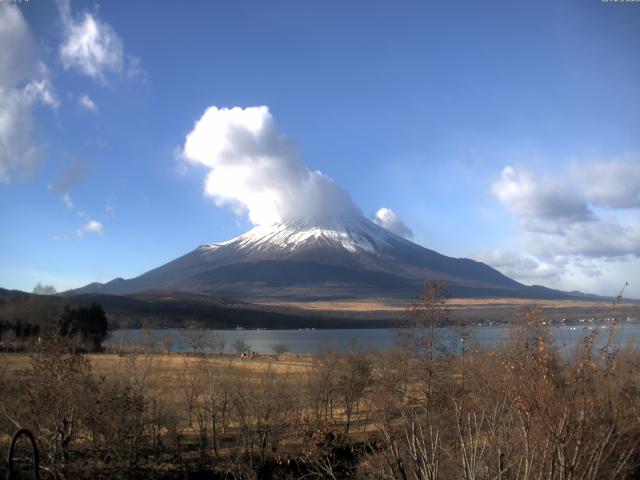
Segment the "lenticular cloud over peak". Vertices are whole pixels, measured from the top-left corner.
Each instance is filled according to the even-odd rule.
[[[280,132],[267,106],[223,108],[211,106],[204,113],[186,138],[180,155],[187,161],[204,166],[209,169],[205,182],[205,193],[214,198],[217,205],[230,205],[237,214],[248,214],[249,220],[256,225],[266,225],[297,220],[309,221],[358,216],[360,212],[346,191],[341,188],[328,176],[319,171],[309,169],[300,157],[295,143]]]

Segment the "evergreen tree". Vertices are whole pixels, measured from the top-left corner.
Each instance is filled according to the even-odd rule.
[[[89,349],[95,351],[99,351],[102,347],[102,343],[107,336],[108,328],[107,318],[103,309],[99,304],[92,302],[89,306],[67,307],[61,317],[59,323],[59,333],[63,336],[71,336],[80,335]]]

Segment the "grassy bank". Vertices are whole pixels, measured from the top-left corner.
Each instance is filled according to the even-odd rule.
[[[540,308],[525,308],[512,322],[506,342],[486,352],[469,345],[460,356],[443,351],[432,333],[443,317],[440,304],[416,311],[416,321],[394,349],[374,351],[355,345],[343,352],[327,352],[312,356],[267,356],[244,360],[235,357],[134,352],[80,355],[72,352],[63,339],[51,339],[30,354],[1,354],[0,437],[4,445],[18,426],[33,430],[42,454],[43,476],[51,478],[209,478],[515,479],[636,478],[640,471],[640,352],[633,346],[615,347],[615,322],[590,334],[571,356],[554,345],[550,328]],[[607,336],[602,348],[592,346],[597,335]]]

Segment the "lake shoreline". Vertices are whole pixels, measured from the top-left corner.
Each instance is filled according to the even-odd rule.
[[[204,353],[215,351],[226,354],[240,353],[240,349],[236,347],[242,342],[247,351],[254,351],[262,355],[272,353],[276,350],[296,354],[313,354],[329,349],[344,351],[354,345],[372,349],[389,348],[395,346],[397,334],[401,329],[395,328],[288,329],[177,329],[114,329],[105,343],[105,347],[112,349],[124,349],[148,346],[178,353],[199,349]],[[441,328],[437,329],[440,342],[447,345],[450,352],[460,351],[462,338],[467,346],[476,345],[484,349],[490,349],[505,339],[509,328],[509,324],[494,324],[490,325]],[[590,322],[563,325],[554,324],[548,325],[559,347],[572,349],[589,334],[595,330],[599,333],[609,332],[610,324]],[[636,342],[640,337],[640,324],[633,322],[621,322],[615,325],[616,333],[621,343]],[[598,335],[597,343],[604,340],[607,335]]]

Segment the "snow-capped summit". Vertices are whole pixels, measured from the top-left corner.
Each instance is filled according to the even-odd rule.
[[[226,295],[249,300],[266,300],[333,298],[413,298],[425,280],[440,279],[446,282],[451,293],[458,296],[505,296],[514,297],[554,296],[553,291],[536,287],[527,287],[507,277],[485,264],[473,260],[448,257],[420,246],[391,232],[363,217],[353,215],[344,218],[308,221],[292,221],[266,226],[259,226],[242,235],[225,242],[202,245],[191,252],[151,271],[129,280],[118,279],[105,284],[90,284],[75,293],[97,293],[128,294],[148,290],[171,290],[205,294]]]
[[[289,253],[312,246],[322,244],[326,247],[342,248],[350,252],[355,252],[362,250],[373,252],[388,244],[389,240],[395,235],[363,217],[348,217],[340,220],[332,219],[309,221],[294,221],[276,224],[269,226],[258,226],[244,234],[221,244],[206,245],[202,248],[217,248],[224,245],[234,245],[239,249],[249,252],[281,251]]]

